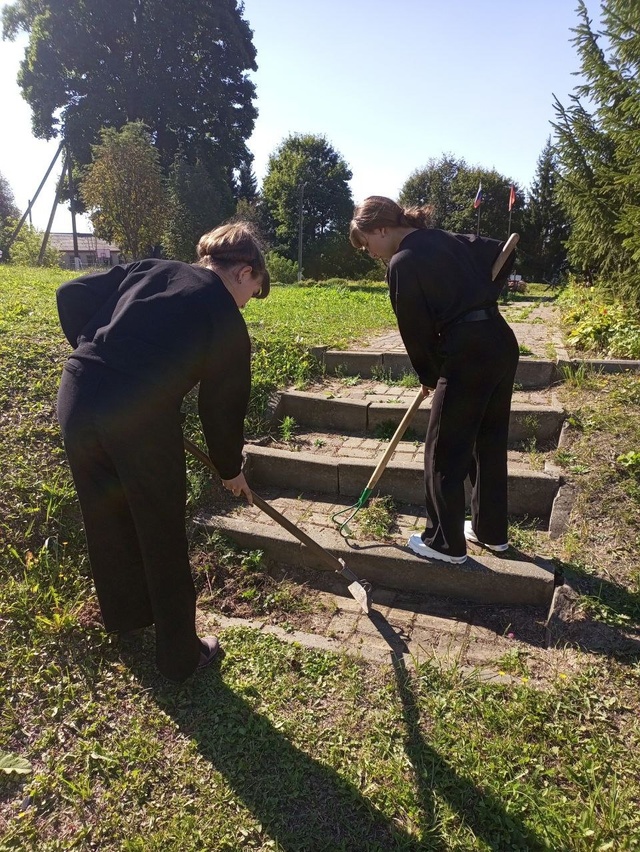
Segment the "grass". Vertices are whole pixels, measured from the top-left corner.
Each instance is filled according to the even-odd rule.
[[[360,532],[369,540],[386,540],[390,538],[395,524],[397,514],[392,497],[387,496],[382,497],[373,497],[359,512],[356,518]]]
[[[0,517],[0,850],[133,852],[275,850],[410,852],[421,850],[631,850],[640,848],[640,737],[639,708],[640,666],[636,659],[594,652],[563,665],[559,655],[543,689],[533,687],[533,661],[516,647],[499,661],[515,680],[500,684],[487,683],[477,673],[422,660],[411,673],[393,656],[381,667],[339,654],[316,651],[244,627],[221,630],[226,655],[218,665],[181,686],[168,685],[154,670],[152,630],[124,644],[104,634],[88,574],[78,508],[55,421],[55,393],[66,346],[57,324],[52,295],[65,272],[0,268],[0,415],[2,419]],[[561,459],[585,468],[570,533],[555,545],[555,556],[577,584],[584,610],[612,629],[639,627],[639,498],[634,454],[640,449],[640,383],[635,376],[589,376],[588,385],[566,386],[561,393],[574,422]],[[361,290],[278,287],[266,302],[250,306],[264,326],[256,326],[258,393],[300,368],[298,334],[310,342],[343,342],[380,327],[375,288],[367,294],[375,308],[360,301]],[[267,578],[260,554],[234,551],[220,540],[193,536],[191,547],[201,606],[218,611],[231,601],[234,611],[287,619],[311,605],[303,589]],[[190,511],[212,496],[190,462]],[[523,525],[515,542],[525,550],[534,547],[536,532]],[[314,314],[306,331],[303,308],[326,312],[321,323]]]

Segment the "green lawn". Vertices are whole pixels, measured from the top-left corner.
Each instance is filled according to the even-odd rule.
[[[130,852],[274,850],[321,852],[416,850],[640,850],[640,666],[637,659],[616,659],[597,652],[548,677],[544,689],[534,689],[523,675],[510,684],[490,685],[477,674],[426,663],[409,674],[398,660],[380,668],[337,654],[314,651],[242,627],[222,631],[226,655],[219,665],[179,687],[167,683],[154,671],[152,630],[126,645],[106,636],[98,622],[79,523],[79,515],[55,420],[55,388],[68,347],[57,325],[53,294],[66,273],[0,268],[0,477],[0,770],[0,850],[126,850]],[[252,303],[246,313],[256,344],[257,392],[317,369],[310,360],[300,369],[303,347],[315,343],[342,345],[393,324],[383,287],[275,288],[268,301]],[[599,378],[586,388],[574,380],[570,402],[580,431],[560,462],[586,469],[585,518],[604,482],[619,500],[614,506],[600,499],[599,512],[628,536],[638,536],[634,470],[611,469],[606,480],[596,478],[598,435],[605,436],[617,406],[640,405],[637,380],[607,386],[607,406],[594,415]],[[624,562],[631,568],[608,587],[624,593],[622,604],[600,584],[592,597],[610,623],[623,616],[636,628],[637,566],[630,541]],[[589,533],[565,544],[566,565],[589,581],[600,569],[599,539]],[[631,426],[617,419],[602,457],[633,452]]]

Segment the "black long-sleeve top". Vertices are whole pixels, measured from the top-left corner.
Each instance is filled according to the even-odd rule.
[[[100,364],[139,379],[141,387],[150,391],[143,396],[147,405],[160,394],[165,407],[175,405],[177,412],[186,393],[199,382],[198,409],[211,459],[223,479],[234,478],[242,468],[243,428],[251,386],[251,346],[246,324],[233,298],[220,278],[210,270],[176,261],[149,259],[71,280],[58,288],[56,296],[61,326],[74,351],[71,358]]]
[[[412,364],[422,384],[434,388],[440,375],[441,357],[439,351],[440,335],[447,326],[465,313],[477,308],[495,305],[504,282],[513,264],[513,257],[506,263],[496,281],[492,281],[492,266],[505,243],[483,237],[455,234],[437,229],[418,229],[407,235],[391,259],[387,271],[387,282],[392,305],[402,339]]]

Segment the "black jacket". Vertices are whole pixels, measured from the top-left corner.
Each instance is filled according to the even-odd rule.
[[[515,252],[504,266],[496,281],[491,281],[491,269],[505,242],[472,235],[455,234],[437,229],[418,229],[407,235],[390,261],[387,271],[387,281],[391,300],[405,348],[422,384],[434,388],[440,372],[441,360],[439,346],[441,336],[448,326],[463,314],[476,308],[495,305],[514,261]]]
[[[62,328],[74,351],[70,357],[79,361],[97,363],[139,381],[141,405],[175,409],[177,416],[184,395],[199,382],[199,414],[212,461],[223,478],[232,478],[240,472],[242,464],[243,428],[251,385],[250,363],[251,347],[246,325],[239,309],[221,279],[211,270],[175,261],[150,259],[112,268],[106,272],[75,278],[57,289],[57,305]]]

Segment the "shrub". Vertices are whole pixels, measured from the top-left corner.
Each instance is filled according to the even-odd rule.
[[[571,284],[558,299],[562,310],[562,322],[568,332],[567,342],[578,350],[589,352],[601,353],[609,357],[635,359],[640,358],[640,324],[633,308],[612,299],[602,289],[595,287],[584,288]]]
[[[272,282],[286,285],[295,283],[297,280],[297,264],[293,261],[286,258],[274,251],[266,253],[265,259],[267,268]]]
[[[60,267],[60,252],[50,244],[48,244],[43,257],[42,264],[37,264],[44,234],[31,226],[24,225],[9,251],[10,262],[16,265],[54,267]]]

